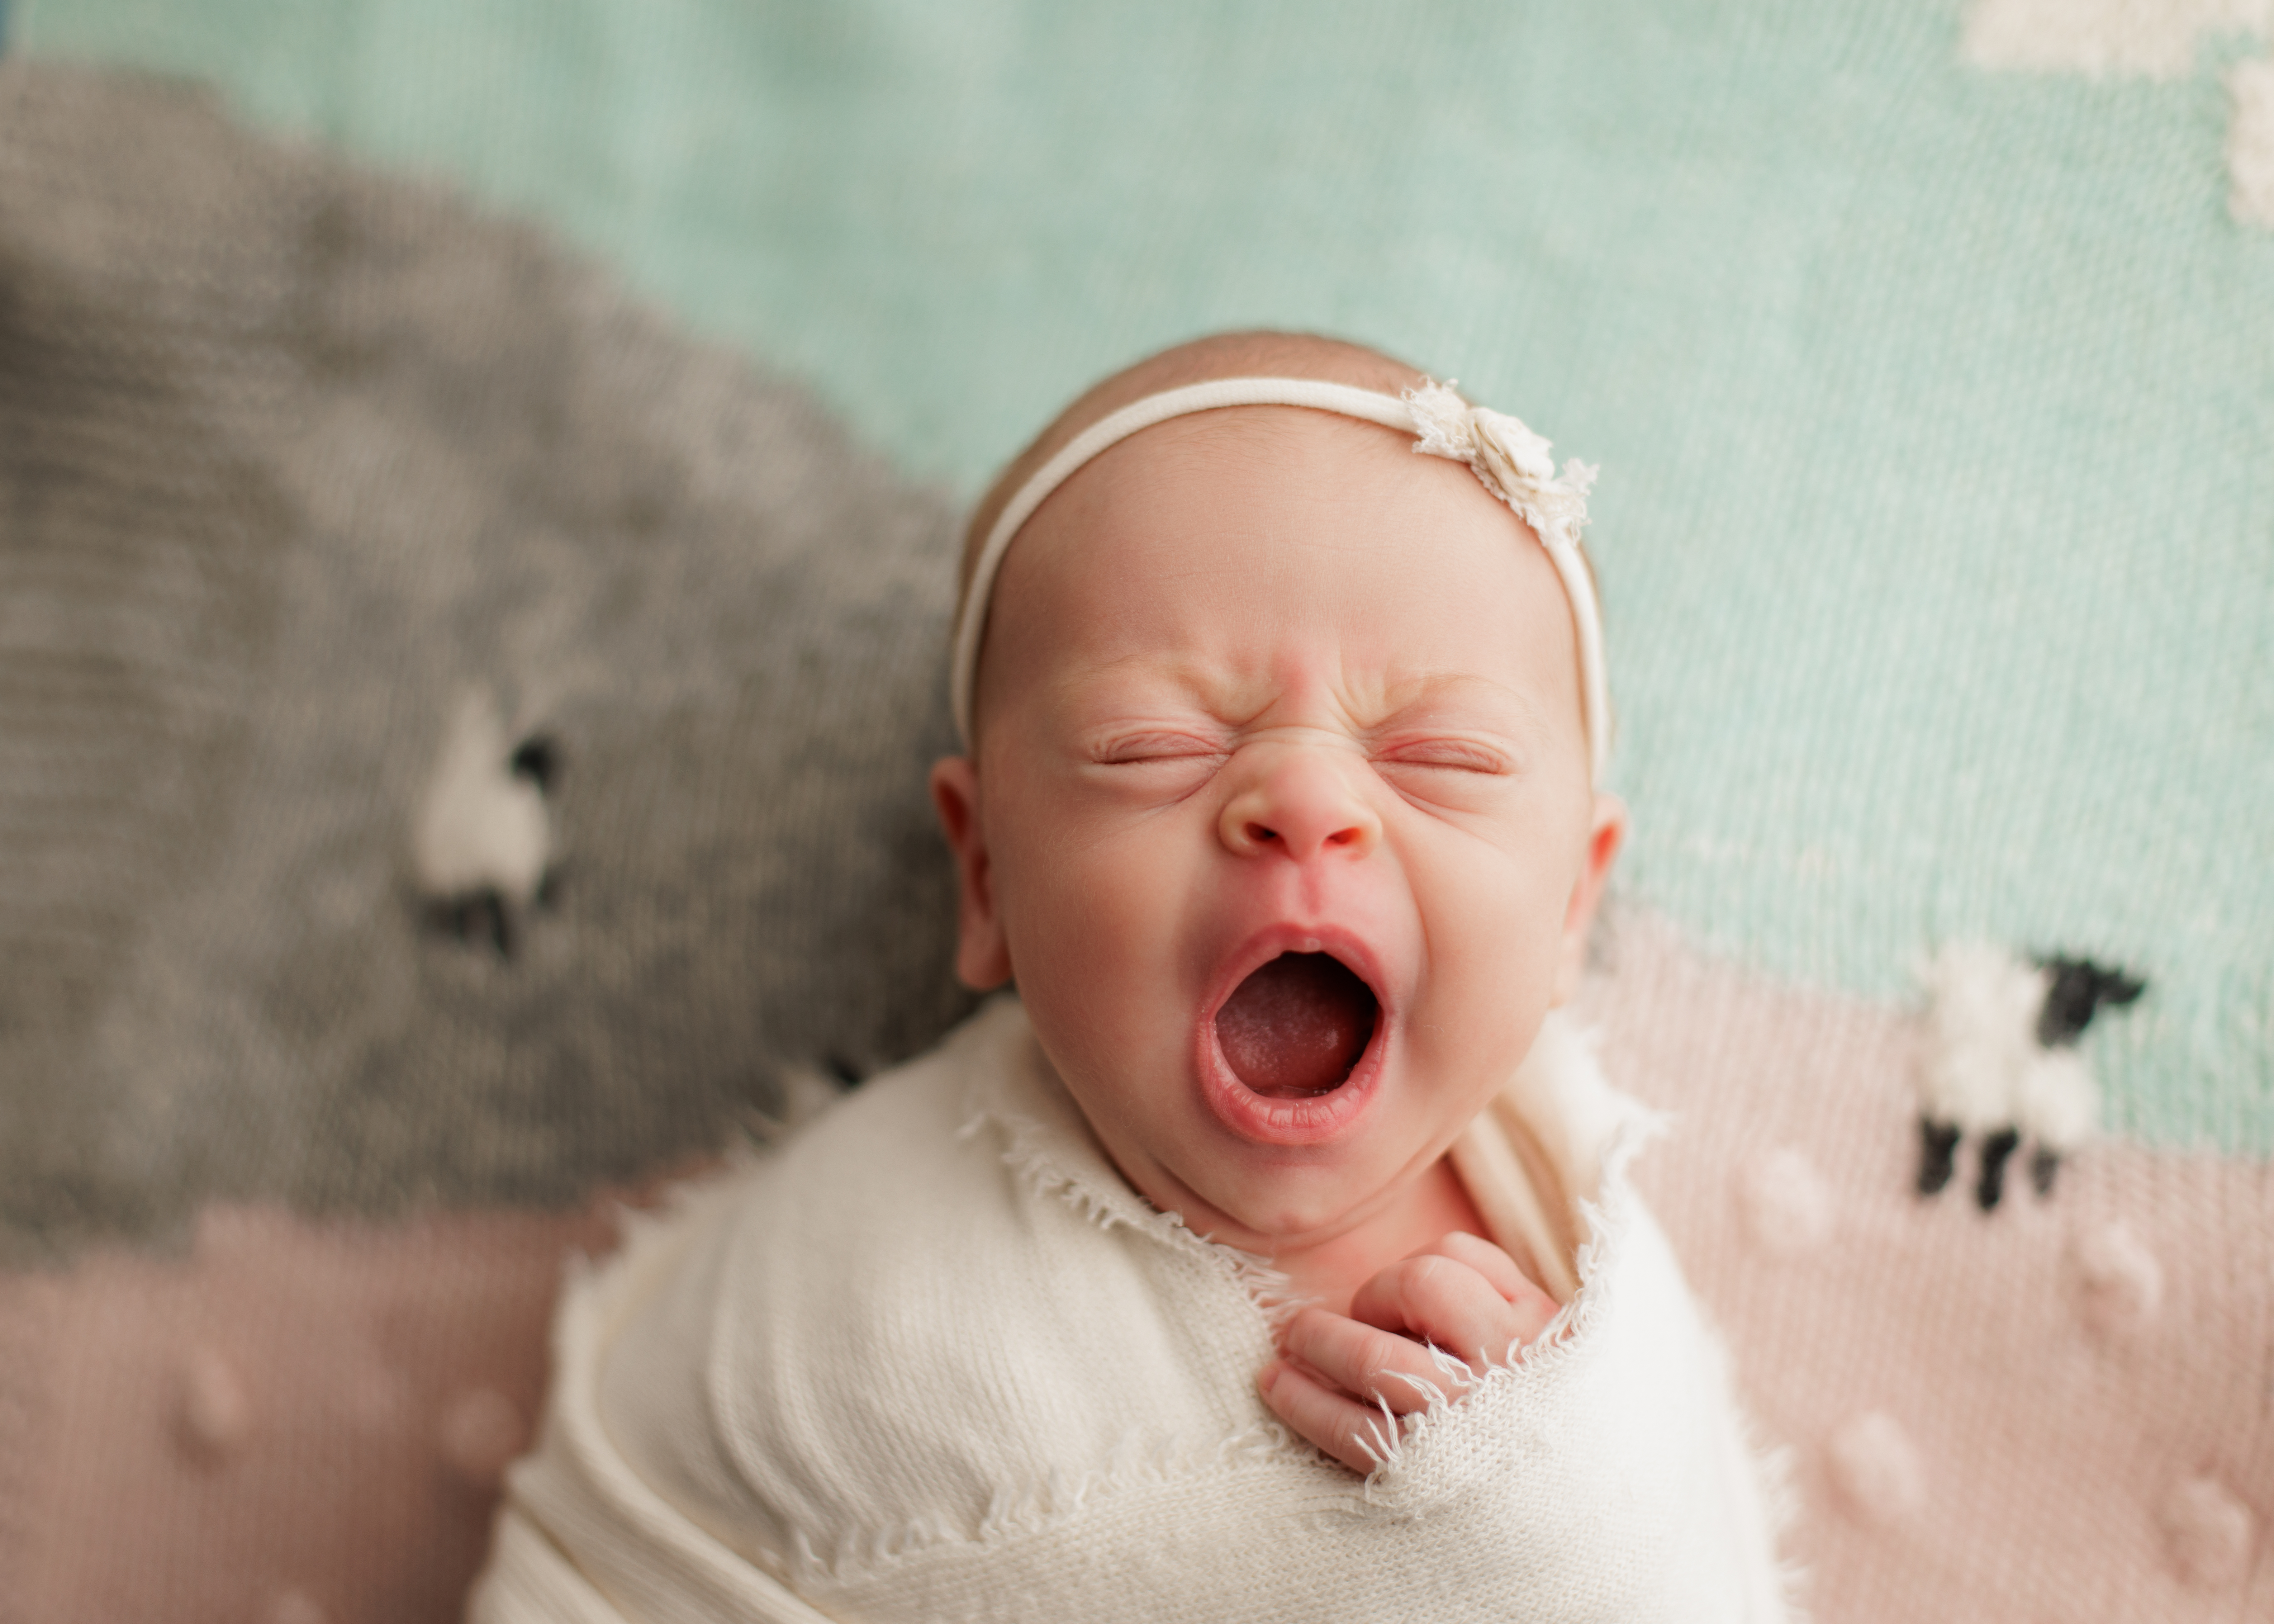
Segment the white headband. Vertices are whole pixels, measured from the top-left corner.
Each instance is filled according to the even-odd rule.
[[[1276,378],[1238,378],[1205,382],[1145,397],[1096,423],[1064,447],[1025,483],[1003,509],[977,558],[958,623],[952,654],[951,699],[960,739],[969,748],[977,658],[993,585],[1011,541],[1044,500],[1081,467],[1111,447],[1148,427],[1178,417],[1239,405],[1288,405],[1329,411],[1416,435],[1412,450],[1466,463],[1484,485],[1533,529],[1555,568],[1570,604],[1580,659],[1583,710],[1593,781],[1600,786],[1608,761],[1609,715],[1599,610],[1592,581],[1577,543],[1595,468],[1570,460],[1559,477],[1549,456],[1550,444],[1515,418],[1465,402],[1451,386],[1428,382],[1397,397],[1336,382]]]

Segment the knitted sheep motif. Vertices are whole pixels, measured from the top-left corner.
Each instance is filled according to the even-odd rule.
[[[534,733],[514,745],[488,695],[465,695],[458,706],[412,831],[412,867],[429,925],[468,943],[486,942],[502,959],[513,957],[522,917],[554,901],[559,884],[547,802],[560,768],[560,748],[547,735]]]
[[[2102,1005],[2129,1005],[2145,991],[2144,981],[2083,959],[2055,956],[2028,962],[1993,944],[1958,942],[1943,947],[1924,976],[1930,992],[1926,1049],[1918,1074],[1922,1153],[1916,1186],[1923,1198],[1939,1194],[1953,1178],[1959,1142],[1971,1133],[1980,1143],[1977,1199],[1984,1212],[1993,1210],[2002,1199],[2007,1165],[2025,1138],[2032,1141],[2030,1179],[2040,1196],[2051,1194],[2060,1160],[2093,1134],[2099,1116],[2097,1088],[2076,1047],[2078,1039]]]

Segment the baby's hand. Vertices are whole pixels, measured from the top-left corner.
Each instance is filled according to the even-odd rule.
[[[1285,1357],[1264,1367],[1258,1385],[1266,1403],[1289,1427],[1361,1475],[1374,1470],[1385,1427],[1382,1404],[1398,1416],[1426,1409],[1437,1395],[1457,1397],[1424,1343],[1453,1356],[1478,1374],[1537,1335],[1558,1312],[1555,1302],[1522,1273],[1506,1252],[1478,1237],[1456,1231],[1377,1274],[1357,1291],[1349,1317],[1307,1306],[1290,1321],[1284,1341]]]

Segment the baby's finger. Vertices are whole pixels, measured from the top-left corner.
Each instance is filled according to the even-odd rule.
[[[1528,1299],[1520,1310],[1475,1269],[1442,1255],[1425,1253],[1388,1267],[1362,1286],[1352,1301],[1352,1319],[1427,1342],[1468,1362],[1475,1370],[1506,1361],[1511,1349],[1532,1338],[1553,1314],[1552,1301],[1544,1315]]]
[[[1465,1231],[1453,1230],[1410,1256],[1440,1255],[1471,1267],[1485,1278],[1502,1297],[1513,1304],[1541,1289],[1537,1282],[1529,1277],[1505,1250],[1487,1240]]]
[[[1413,1256],[1434,1253],[1475,1269],[1511,1304],[1524,1344],[1533,1341],[1561,1310],[1561,1304],[1502,1248],[1475,1235],[1453,1230]]]
[[[1400,1416],[1427,1408],[1438,1395],[1452,1398],[1451,1384],[1426,1349],[1417,1342],[1315,1307],[1304,1309],[1289,1324],[1284,1339],[1286,1351],[1348,1395],[1367,1404],[1384,1403]]]
[[[1261,1372],[1258,1387],[1268,1407],[1285,1425],[1360,1476],[1372,1473],[1391,1439],[1392,1423],[1377,1409],[1370,1409],[1330,1390],[1286,1363],[1276,1362]]]

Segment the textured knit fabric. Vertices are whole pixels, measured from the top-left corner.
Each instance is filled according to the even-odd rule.
[[[0,1259],[68,1253],[94,1237],[182,1235],[215,1199],[380,1216],[425,1205],[557,1207],[719,1144],[739,1112],[779,1109],[778,1077],[796,1066],[867,1076],[930,1048],[971,1006],[950,977],[954,889],[922,792],[923,764],[953,743],[937,672],[953,575],[953,515],[848,444],[802,391],[676,333],[540,231],[480,216],[448,192],[245,132],[191,89],[11,58],[0,74]],[[470,695],[557,758],[548,800],[560,884],[513,918],[510,950],[454,931],[412,861],[422,811]]]
[[[1617,788],[1638,810],[1621,883],[1705,945],[1800,984],[1902,1003],[1919,959],[1959,936],[2080,953],[2146,972],[2150,1004],[2089,1039],[2112,1129],[2142,1143],[2274,1156],[2274,710],[2262,680],[2274,617],[2274,36],[2264,0],[1594,0],[1587,4],[1255,0],[1234,7],[1013,0],[689,0],[631,8],[616,0],[51,0],[24,13],[25,43],[211,74],[265,121],[462,180],[597,247],[680,316],[810,380],[868,445],[969,495],[1065,400],[1134,357],[1201,332],[1250,325],[1325,330],[1374,343],[1537,424],[1605,470],[1590,535],[1618,682]]]
[[[707,1186],[569,1297],[557,1335],[556,1396],[541,1450],[514,1472],[493,1563],[471,1613],[482,1624],[551,1618],[945,1620],[1758,1620],[1781,1616],[1768,1523],[1717,1357],[1662,1238],[1620,1170],[1645,1121],[1621,1109],[1578,1256],[1579,1292],[1522,1357],[1407,1427],[1364,1482],[1284,1432],[1256,1397],[1254,1376],[1272,1357],[1273,1274],[1150,1207],[1112,1169],[1043,1056],[1020,1005],[1005,999],[983,1011],[933,1055],[864,1088],[779,1152]],[[1535,1051],[1577,1075],[1525,1080],[1511,1096],[1535,1101],[1604,1092],[1585,1049],[1556,1032]]]
[[[954,567],[953,507],[1075,389],[1155,345],[1231,324],[1323,327],[1448,368],[1606,463],[1596,539],[1620,680],[1619,787],[1637,816],[1595,991],[1612,1072],[1683,1124],[1638,1176],[1793,1470],[1811,1611],[1831,1623],[2274,1618],[2274,232],[2229,216],[2250,76],[2274,45],[2218,20],[2250,8],[2006,0],[1384,7],[1269,0],[1238,7],[585,0],[56,0],[11,7],[0,78],[0,1251],[74,1261],[0,1276],[0,1609],[31,1620],[426,1624],[452,1613],[488,1538],[487,1468],[538,1406],[553,1259],[593,1192],[709,1147],[795,1063],[868,1076],[953,1025],[953,886],[921,784],[951,733],[937,675]],[[1921,1199],[1911,966],[1958,935],[2120,963],[2152,987],[2084,1035],[2112,1133],[1985,1215],[1962,1186]],[[560,747],[551,816],[567,883],[525,919],[511,958],[432,926],[407,872],[413,817],[465,686]],[[2092,18],[2174,35],[2173,79],[2127,79]],[[58,54],[198,70],[217,94],[64,69]],[[547,232],[470,210],[440,177],[609,253],[599,270]],[[762,373],[629,299],[617,281],[777,370]],[[2067,53],[2040,73],[1994,15]]]

